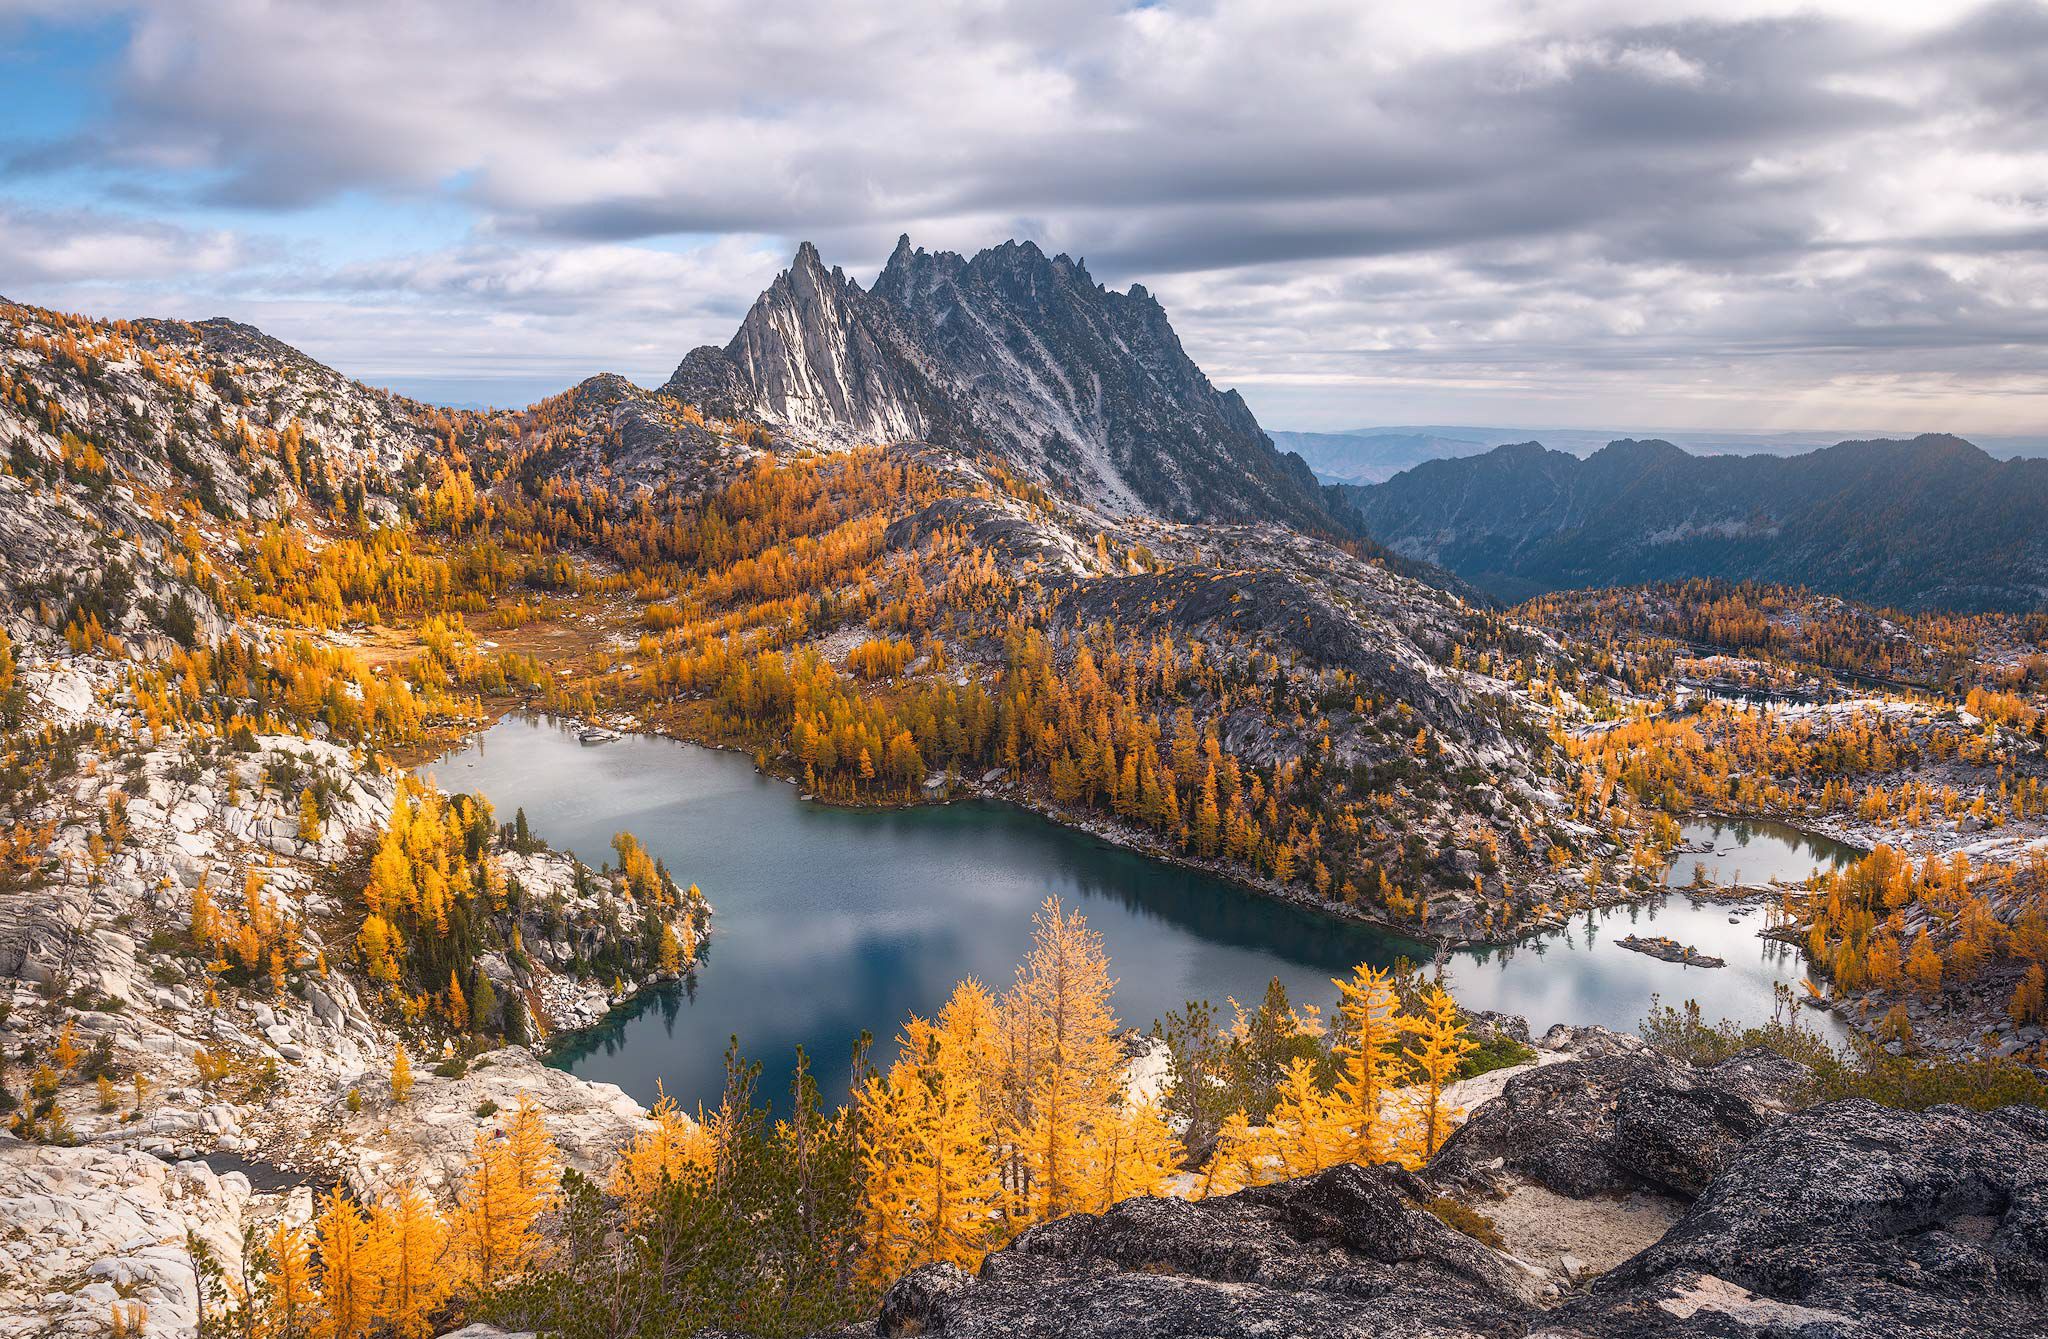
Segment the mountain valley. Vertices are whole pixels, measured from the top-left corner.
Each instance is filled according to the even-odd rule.
[[[867,289],[803,245],[723,346],[692,350],[659,389],[602,374],[523,411],[449,411],[363,386],[243,324],[87,318],[0,304],[0,776],[0,1164],[24,1191],[0,1198],[0,1322],[57,1334],[188,1334],[232,1321],[263,1335],[424,1334],[465,1319],[601,1334],[588,1268],[654,1332],[744,1318],[760,1332],[806,1334],[879,1317],[882,1333],[1080,1333],[1138,1307],[1155,1327],[1258,1293],[1222,1332],[1250,1332],[1279,1312],[1334,1333],[1646,1334],[1698,1316],[1722,1333],[1941,1333],[1965,1313],[2021,1324],[2039,1300],[2039,1109],[2048,1020],[2048,634],[2039,607],[2038,467],[1937,438],[1736,464],[1624,441],[1586,460],[1513,446],[1329,493],[1194,364],[1148,291],[1101,288],[1080,262],[1014,241],[967,259],[904,240]],[[1505,945],[1659,895],[1697,815],[1779,819],[1870,853],[1809,884],[1719,888],[1808,964],[1808,991],[1767,1028],[1655,1012],[1638,1039],[1460,1011],[1425,968],[1358,970],[1327,1014],[1280,996],[1177,1014],[1150,1038],[1110,1028],[1100,940],[1052,905],[1009,993],[973,984],[878,1048],[845,1096],[798,1088],[771,1122],[736,1054],[726,1092],[668,1094],[652,1108],[542,1064],[548,1048],[653,991],[682,997],[718,967],[718,897],[625,830],[596,869],[480,796],[443,794],[414,770],[516,712],[732,748],[815,803],[876,808],[994,798],[1243,890],[1439,947]],[[1834,1188],[1741,1259],[1787,1178]],[[1839,1177],[1858,1122],[1880,1131],[1890,1176]],[[382,1290],[360,1315],[342,1310],[348,1242]],[[1922,1249],[1869,1226],[1888,1213],[1946,1246],[1931,1284]],[[461,1264],[430,1286],[405,1264],[428,1238]],[[1801,1261],[1815,1238],[1859,1270],[1814,1283]],[[1827,1009],[1857,1044],[1837,1053],[1798,1020]],[[1534,1239],[1529,1204],[1554,1205],[1576,1236]],[[959,1176],[943,1223],[912,1177]],[[535,1189],[501,1150],[577,1175]],[[1358,1307],[1358,1279],[1409,1308]],[[1927,1149],[1970,1149],[1966,1178]]]

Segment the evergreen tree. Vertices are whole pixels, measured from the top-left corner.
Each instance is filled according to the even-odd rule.
[[[476,977],[476,986],[469,999],[469,1025],[471,1032],[484,1033],[490,1030],[498,1016],[499,1006],[495,991],[488,977],[479,971]]]

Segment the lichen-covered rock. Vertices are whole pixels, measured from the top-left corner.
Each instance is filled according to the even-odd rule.
[[[1423,1212],[1429,1182],[1392,1168],[1346,1167],[1213,1201],[1136,1200],[1035,1228],[986,1261],[978,1277],[937,1265],[907,1275],[885,1298],[877,1331],[884,1336],[935,1334],[977,1339],[1113,1336],[1527,1336],[1531,1339],[1645,1339],[1695,1335],[1734,1339],[1944,1339],[1971,1334],[2048,1335],[2048,1114],[2035,1109],[1898,1111],[1857,1099],[1767,1120],[1746,1145],[1724,1156],[1718,1173],[1666,1234],[1556,1307],[1536,1274]],[[1653,1071],[1610,1084],[1625,1057],[1578,1064],[1580,1088],[1658,1096],[1675,1104],[1696,1093]],[[1763,1108],[1762,1089],[1788,1076],[1744,1056],[1695,1074],[1696,1085],[1718,1083]],[[1565,1123],[1523,1124],[1531,1139],[1570,1138]],[[1531,1083],[1522,1098],[1557,1100],[1563,1090]]]
[[[1365,1339],[1515,1332],[1539,1284],[1532,1274],[1449,1227],[1420,1207],[1428,1189],[1412,1175],[1391,1167],[1341,1166],[1314,1176],[1196,1204],[1170,1199],[1130,1199],[1099,1215],[1077,1215],[1035,1228],[987,1260],[975,1279],[947,1268],[921,1270],[900,1282],[884,1300],[880,1332],[886,1335],[938,1334],[991,1339],[1137,1339],[1141,1336],[1352,1335]]]
[[[1928,1338],[1975,1334],[2048,1334],[2048,1113],[2020,1106],[1982,1114],[1948,1106],[1916,1114],[1853,1099],[1811,1109],[1769,1127],[1739,1153],[1662,1240],[1592,1285],[1589,1295],[1565,1308],[1539,1334],[1620,1339],[1676,1335]]]
[[[1509,1081],[1500,1098],[1481,1107],[1447,1143],[1429,1171],[1433,1180],[1450,1187],[1505,1189],[1514,1184],[1533,1184],[1574,1199],[1644,1190],[1686,1198],[1698,1193],[1744,1143],[1788,1112],[1809,1076],[1804,1067],[1756,1050],[1702,1070],[1655,1053],[1617,1054],[1544,1066]]]
[[[1490,1010],[1470,1010],[1466,1014],[1468,1030],[1475,1039],[1483,1042],[1504,1040],[1528,1047],[1534,1045],[1527,1019],[1520,1015]]]
[[[936,1263],[919,1268],[899,1279],[884,1296],[877,1324],[879,1334],[890,1336],[908,1336],[939,1332],[943,1329],[947,1303],[971,1292],[975,1286],[975,1278],[951,1263]]]
[[[1552,1026],[1536,1044],[1546,1050],[1561,1052],[1582,1059],[1587,1059],[1621,1055],[1649,1055],[1654,1049],[1635,1035],[1615,1032],[1599,1025],[1577,1025],[1559,1023]]]

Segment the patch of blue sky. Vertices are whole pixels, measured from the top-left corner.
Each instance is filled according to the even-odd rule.
[[[196,231],[228,230],[258,241],[257,252],[284,266],[336,267],[456,245],[469,235],[477,216],[453,180],[439,193],[399,199],[352,191],[315,205],[287,210],[244,208],[208,202],[217,175],[210,169],[179,171],[103,163],[90,149],[100,112],[111,95],[131,34],[128,17],[117,13],[71,19],[44,15],[0,15],[0,166],[0,201],[52,211],[80,210],[168,223]]]
[[[10,141],[13,148],[57,142],[83,129],[107,94],[109,69],[120,60],[131,31],[125,17],[117,14],[60,21],[46,16],[0,16],[0,140]]]
[[[460,244],[471,232],[475,217],[468,206],[448,198],[396,197],[350,190],[321,203],[284,210],[200,207],[180,213],[180,221],[190,226],[229,228],[276,243],[292,257],[332,268],[377,261],[396,255],[423,253]]]

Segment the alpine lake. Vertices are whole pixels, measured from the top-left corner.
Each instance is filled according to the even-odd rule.
[[[1118,1019],[1142,1030],[1193,998],[1255,1005],[1276,976],[1297,1005],[1333,1006],[1336,978],[1360,963],[1430,962],[1429,948],[1385,931],[1266,898],[1219,878],[1131,852],[1013,805],[977,799],[899,808],[846,808],[803,799],[793,784],[758,773],[746,756],[646,735],[587,745],[562,722],[509,716],[423,770],[444,790],[485,795],[502,823],[523,807],[534,834],[594,865],[610,859],[613,834],[630,829],[682,884],[697,883],[714,906],[708,953],[689,983],[644,993],[553,1051],[553,1063],[651,1104],[659,1086],[688,1110],[718,1100],[729,1038],[762,1067],[760,1096],[780,1102],[801,1045],[826,1096],[846,1092],[855,1038],[866,1031],[885,1060],[907,1015],[936,1012],[961,978],[975,977],[1000,994],[1028,946],[1033,914],[1049,895],[1082,912],[1110,954]],[[1670,891],[1645,903],[1580,913],[1561,929],[1507,947],[1451,951],[1445,963],[1447,983],[1464,1006],[1523,1014],[1538,1033],[1556,1021],[1637,1029],[1654,1003],[1697,1000],[1706,1019],[1768,1020],[1780,985],[1796,988],[1804,973],[1797,948],[1758,936],[1762,907],[1694,897],[1687,884],[1800,878],[1858,857],[1857,849],[1777,824],[1704,821],[1685,825],[1687,846],[1666,876]],[[1664,936],[1726,961],[1723,968],[1688,967],[1620,947],[1617,939]]]

